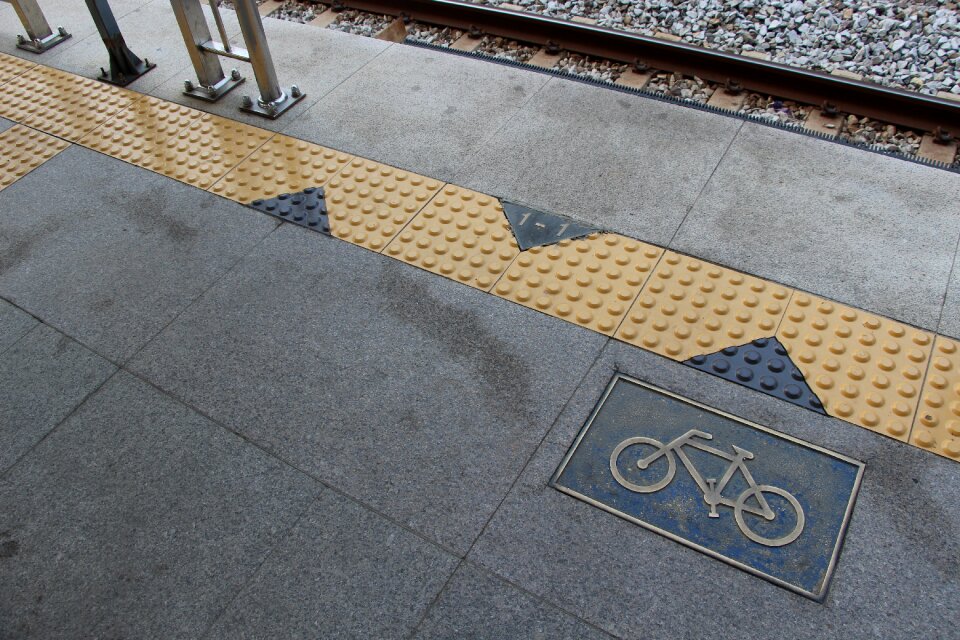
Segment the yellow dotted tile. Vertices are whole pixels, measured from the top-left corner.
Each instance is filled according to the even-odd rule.
[[[493,289],[497,295],[554,316],[611,336],[624,317],[663,253],[662,249],[615,234],[594,234],[583,239],[564,240],[554,245],[532,248],[520,254]]]
[[[301,191],[309,187],[322,186],[352,160],[353,156],[283,135],[276,135],[216,183],[210,190],[218,194],[238,202],[247,203],[259,199],[272,198],[280,194]]]
[[[911,443],[952,459],[960,460],[960,342],[949,339],[942,336],[936,336],[931,362],[921,394],[921,400],[910,438]]]
[[[386,254],[422,268],[480,289],[488,291],[520,252],[500,202],[494,197],[452,185],[446,185],[387,247]]]
[[[80,144],[135,165],[155,170],[163,164],[168,142],[181,130],[203,116],[203,112],[152,97],[144,97],[123,110],[83,138]]]
[[[0,116],[4,117],[71,141],[76,142],[103,122],[139,98],[139,94],[123,89],[47,67],[37,66],[10,80],[0,92]]]
[[[203,114],[166,142],[161,155],[150,165],[151,169],[180,181],[206,190],[231,169],[237,165],[275,134],[268,131],[209,114]]]
[[[821,400],[828,414],[905,441],[917,409],[923,375],[931,352],[933,335],[903,324],[813,296],[797,292],[792,298],[777,335],[813,390]]]
[[[406,224],[441,189],[441,182],[361,158],[354,158],[342,171],[325,185],[326,202],[333,235],[340,238],[375,251],[381,251]]]
[[[10,55],[0,53],[0,84],[4,83],[15,77],[36,66],[35,63]]]
[[[20,178],[68,147],[69,143],[21,125],[15,125],[0,134],[0,190],[4,189]]]
[[[752,276],[668,251],[647,283],[617,332],[617,338],[682,362],[693,356],[712,353],[731,346],[738,346],[756,339],[773,336],[785,311],[792,290]]]

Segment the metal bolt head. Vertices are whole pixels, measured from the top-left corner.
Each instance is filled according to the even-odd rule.
[[[63,26],[59,26],[57,27],[59,35],[66,37],[68,34]]]
[[[241,103],[244,108],[250,108],[253,106],[253,102],[249,95],[244,95],[241,99]]]
[[[19,34],[16,36],[18,44],[22,44],[26,42],[26,40],[23,35]]]
[[[191,92],[194,90],[194,86],[191,80],[185,80],[184,83],[184,90],[187,92]]]
[[[302,95],[300,90],[297,85],[292,85],[291,88],[290,92],[292,97],[294,98],[298,98]]]
[[[241,80],[241,76],[238,70],[236,69],[232,69],[230,73],[230,76],[233,81],[239,81]]]

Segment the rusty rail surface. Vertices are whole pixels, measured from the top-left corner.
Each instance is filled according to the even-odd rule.
[[[933,131],[938,127],[955,134],[960,130],[960,102],[730,53],[613,29],[456,0],[341,0],[333,6],[410,18],[418,21],[468,30],[473,29],[488,34],[542,45],[553,44],[565,50],[632,64],[639,61],[655,69],[696,76],[719,83],[737,82],[745,89],[818,106],[829,103],[838,110],[924,131]]]

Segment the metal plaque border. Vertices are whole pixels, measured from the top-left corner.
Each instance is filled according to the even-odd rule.
[[[860,461],[712,407],[622,373],[616,372],[593,409],[587,420],[547,484],[557,490],[704,554],[768,581],[776,585],[820,603],[824,602],[844,542],[852,513],[861,485],[866,464]],[[809,591],[665,530],[602,503],[558,483],[560,477],[615,386],[621,382],[632,384],[759,430],[781,439],[791,442],[856,466],[858,471],[844,514],[843,520],[819,591]]]

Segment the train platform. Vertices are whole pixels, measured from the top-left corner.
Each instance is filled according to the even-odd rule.
[[[950,638],[960,611],[960,175],[783,130],[510,66],[266,18],[263,22],[281,81],[299,86],[306,98],[275,121],[239,112],[240,93],[256,93],[249,65],[235,63],[249,83],[213,104],[181,95],[193,69],[167,0],[110,2],[130,48],[158,66],[123,90],[91,80],[107,58],[83,3],[42,3],[51,23],[66,25],[74,37],[39,56],[15,48],[19,24],[11,6],[0,3],[0,447],[0,638],[727,638],[735,635],[795,638]],[[734,463],[711,478],[683,430],[651,436],[678,415],[698,417]],[[600,434],[657,450],[666,488],[639,483],[600,440]],[[327,216],[298,220],[269,208],[281,194],[323,188]],[[525,242],[515,211],[580,235]],[[739,500],[713,499],[712,489],[747,467]],[[764,537],[757,530],[792,510],[797,524]],[[242,46],[236,16],[224,9],[225,26]],[[779,509],[764,517],[763,492]]]

